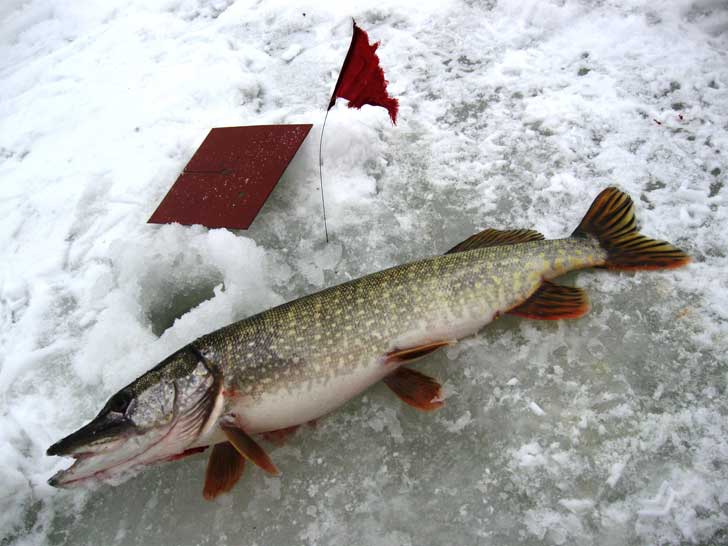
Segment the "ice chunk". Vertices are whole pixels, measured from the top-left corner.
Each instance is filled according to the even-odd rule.
[[[531,411],[536,415],[540,417],[545,415],[545,411],[536,403],[532,401],[533,402],[529,402],[528,406]]]
[[[287,62],[292,61],[296,57],[303,51],[303,47],[298,44],[292,44],[280,55],[283,60]]]

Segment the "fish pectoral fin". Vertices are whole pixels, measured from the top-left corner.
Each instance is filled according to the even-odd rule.
[[[254,439],[236,424],[221,422],[219,426],[226,436],[228,440],[237,451],[241,455],[248,460],[266,472],[272,475],[279,475],[279,472],[264,449],[257,444]]]
[[[438,381],[433,378],[408,368],[402,367],[383,379],[383,382],[405,403],[419,410],[426,411],[431,411],[442,407],[444,404],[441,399],[441,386]]]
[[[405,348],[406,349],[397,349],[386,354],[385,359],[385,363],[400,363],[411,362],[429,354],[441,348],[455,343],[455,340],[441,340],[417,346]]]
[[[534,230],[521,229],[515,230],[505,230],[487,229],[470,237],[449,250],[446,254],[462,252],[480,248],[516,244],[544,239],[544,235]]]
[[[508,314],[525,318],[539,320],[552,320],[578,318],[587,313],[590,307],[588,297],[582,289],[555,284],[545,280],[534,294],[523,303],[508,311]]]
[[[214,445],[206,469],[203,495],[206,500],[212,500],[221,494],[230,491],[240,478],[244,470],[245,460],[229,442],[225,442]]]

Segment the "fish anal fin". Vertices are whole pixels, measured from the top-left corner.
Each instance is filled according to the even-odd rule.
[[[279,447],[285,444],[285,443],[298,429],[300,425],[297,425],[285,428],[271,431],[264,432],[260,434],[266,441],[270,442]]]
[[[242,456],[266,472],[272,475],[279,475],[279,472],[264,449],[247,433],[234,423],[226,422],[220,422],[220,427],[230,443]]]
[[[524,229],[512,230],[498,230],[489,228],[468,238],[449,250],[446,254],[462,252],[480,248],[516,244],[532,241],[543,240],[544,236],[537,231]]]
[[[385,358],[385,363],[402,363],[411,362],[429,354],[445,346],[453,344],[455,340],[439,340],[437,341],[403,349],[397,349],[388,353]]]
[[[551,320],[579,318],[588,312],[590,307],[586,293],[582,289],[555,284],[545,280],[533,295],[520,305],[508,311],[508,314],[525,318],[539,320]]]
[[[444,404],[441,399],[441,386],[438,381],[431,377],[405,367],[401,367],[390,375],[384,378],[383,382],[405,403],[419,410],[426,411],[431,411],[442,407]]]
[[[206,469],[203,495],[206,500],[212,500],[221,494],[230,491],[240,478],[244,470],[245,460],[231,444],[227,442],[223,442],[215,445],[212,450]]]

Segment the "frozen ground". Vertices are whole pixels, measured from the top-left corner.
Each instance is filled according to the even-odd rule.
[[[728,544],[728,259],[726,255],[728,216],[728,8],[723,1],[491,2],[322,2],[162,0],[38,1],[5,0],[0,6],[0,532],[0,544],[343,545]],[[634,196],[645,233],[673,241],[695,256],[690,268],[668,273],[619,274],[584,272],[572,278],[592,296],[592,313],[578,321],[547,324],[508,319],[420,366],[446,383],[447,406],[435,414],[416,413],[379,386],[271,453],[284,475],[278,480],[250,470],[233,493],[209,504],[201,498],[204,455],[151,469],[118,487],[89,492],[53,490],[45,480],[69,461],[43,455],[48,445],[92,417],[109,395],[181,345],[228,322],[326,286],[417,257],[440,253],[481,227],[533,227],[554,238],[571,232],[600,188],[614,182]],[[313,131],[250,232],[144,224],[147,218],[211,126],[314,122]],[[392,128],[383,109],[348,110],[340,104],[329,118],[324,152],[332,244],[323,245],[316,163],[317,141],[324,108],[349,41],[351,16],[382,44],[379,55],[401,107],[399,125]]]

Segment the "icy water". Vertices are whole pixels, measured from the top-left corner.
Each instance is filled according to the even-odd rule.
[[[4,545],[290,545],[537,545],[728,544],[728,261],[726,257],[728,118],[728,7],[718,0],[652,2],[312,2],[307,4],[191,1],[67,3],[11,0],[0,7],[0,390],[0,543]],[[45,448],[92,417],[110,395],[180,346],[208,331],[295,297],[411,259],[441,253],[481,228],[534,228],[554,238],[571,233],[600,189],[615,183],[634,197],[643,233],[672,241],[695,257],[686,270],[629,274],[584,271],[565,280],[588,291],[593,310],[581,320],[547,323],[504,318],[475,337],[417,364],[445,384],[446,406],[433,414],[417,413],[379,385],[269,453],[283,474],[274,479],[251,467],[233,492],[209,503],[201,499],[205,455],[149,469],[121,485],[90,491],[55,491],[45,480],[70,461],[44,456]],[[314,128],[255,223],[247,233],[144,223],[211,126],[309,122]],[[329,116],[324,144],[324,172],[332,243],[324,244],[318,188],[318,140],[324,110],[350,40],[351,16],[381,44],[378,54],[401,108],[396,128],[382,109],[349,110],[340,102]]]

